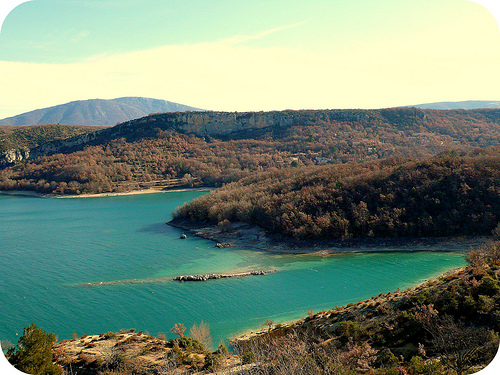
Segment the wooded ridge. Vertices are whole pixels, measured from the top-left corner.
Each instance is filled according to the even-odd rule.
[[[500,110],[423,110],[415,108],[395,108],[379,110],[317,110],[233,113],[223,112],[187,112],[155,114],[98,131],[43,143],[22,152],[18,149],[7,150],[13,157],[0,168],[0,190],[34,190],[42,193],[67,194],[122,192],[151,187],[192,186],[218,186],[258,172],[286,169],[301,166],[354,163],[396,156],[417,158],[428,157],[447,150],[465,151],[475,147],[490,147],[500,144]]]
[[[393,158],[356,164],[294,168],[250,176],[222,187],[179,208],[174,214],[174,220],[187,220],[210,223],[231,229],[231,222],[245,222],[260,226],[270,232],[297,238],[403,237],[422,237],[490,234],[500,220],[500,147],[487,150],[476,150],[460,155],[453,150],[431,158],[420,160]]]

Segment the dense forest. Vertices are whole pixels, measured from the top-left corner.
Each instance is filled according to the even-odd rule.
[[[398,157],[355,164],[306,167],[258,174],[227,185],[177,209],[174,220],[187,220],[217,224],[227,222],[245,222],[255,224],[272,232],[298,238],[334,238],[411,236],[415,237],[490,234],[500,220],[500,147],[487,150],[477,149],[461,155],[455,151],[445,152],[437,156],[421,160],[414,160]]]
[[[76,133],[91,131],[87,128],[75,127],[48,126],[24,128],[11,134],[10,138],[3,136],[4,148],[29,147],[32,151],[29,159],[0,167],[0,190],[34,190],[42,193],[69,194],[120,192],[152,187],[187,186],[205,186],[216,187],[264,171],[275,171],[303,166],[330,164],[352,164],[391,157],[425,158],[448,149],[465,151],[475,147],[488,147],[500,144],[500,110],[445,111],[410,108],[397,108],[381,110],[292,111],[233,114],[236,122],[252,123],[262,117],[272,125],[256,129],[251,127],[235,133],[209,136],[191,133],[174,122],[187,115],[180,113],[155,114],[96,132],[90,141],[71,147],[61,147],[57,140]],[[231,117],[228,113],[197,112],[192,114],[211,124],[219,124],[218,116]],[[45,143],[51,136],[54,141]],[[221,122],[221,129],[228,124]],[[30,148],[37,143],[40,147]]]

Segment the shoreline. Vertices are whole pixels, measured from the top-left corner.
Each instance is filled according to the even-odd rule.
[[[468,268],[468,266],[462,266],[453,268],[435,275],[403,290],[399,290],[399,288],[394,292],[382,293],[377,296],[374,296],[368,299],[358,301],[341,306],[336,306],[324,311],[320,311],[314,314],[314,317],[328,316],[329,315],[339,308],[346,311],[350,310],[356,310],[360,306],[370,301],[375,303],[386,300],[388,295],[401,299],[408,295],[410,295],[428,287],[435,285],[448,276],[458,274],[462,272]],[[261,328],[257,329],[250,329],[233,336],[230,342],[244,342],[261,336],[269,332],[269,328]],[[312,316],[306,316],[302,318],[281,322],[275,322],[273,330],[278,326],[282,329],[286,330],[298,325],[305,323],[306,320]]]
[[[333,239],[320,239],[298,240],[280,235],[270,234],[266,230],[255,225],[244,223],[232,223],[232,227],[229,231],[220,229],[217,225],[206,223],[195,223],[183,220],[175,219],[166,224],[174,227],[189,231],[192,235],[215,242],[215,247],[233,247],[277,254],[285,254],[323,256],[358,253],[417,252],[423,251],[428,252],[445,252],[466,253],[472,248],[482,245],[491,239],[487,236],[461,237],[411,238],[370,238],[341,240]]]
[[[50,198],[59,199],[90,198],[124,196],[137,195],[161,193],[192,191],[210,191],[214,189],[209,187],[203,187],[199,188],[151,188],[139,190],[135,190],[126,192],[110,192],[104,193],[82,194],[67,194],[59,195],[50,193],[46,194],[28,190],[0,190],[0,195],[19,196],[41,198],[52,199]]]

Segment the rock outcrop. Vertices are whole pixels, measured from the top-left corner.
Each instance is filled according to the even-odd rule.
[[[224,274],[209,274],[193,275],[189,275],[177,276],[172,280],[184,282],[189,281],[205,281],[224,278],[243,277],[257,275],[268,275],[266,274],[277,272],[277,270],[268,270],[266,271],[262,270],[254,271],[234,273]]]
[[[0,152],[0,165],[6,165],[13,164],[16,162],[25,160],[29,158],[30,154],[30,150],[24,149],[11,149],[3,152]]]

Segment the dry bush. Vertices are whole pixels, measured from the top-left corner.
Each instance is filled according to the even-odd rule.
[[[377,351],[367,343],[357,344],[351,340],[345,345],[340,347],[329,340],[325,341],[314,339],[306,335],[302,335],[292,332],[285,336],[279,337],[263,336],[248,342],[236,344],[236,349],[239,354],[243,364],[249,364],[254,366],[247,367],[243,374],[276,375],[304,375],[314,374],[335,375],[351,373],[355,371],[360,371],[364,372],[372,370],[371,365],[375,360]]]
[[[207,350],[211,350],[213,345],[213,341],[211,335],[210,326],[207,322],[201,321],[200,325],[193,324],[189,331],[189,336],[197,340],[202,343]]]
[[[182,338],[184,335],[184,331],[185,333],[186,327],[181,323],[176,323],[173,328],[170,329],[172,332]]]

